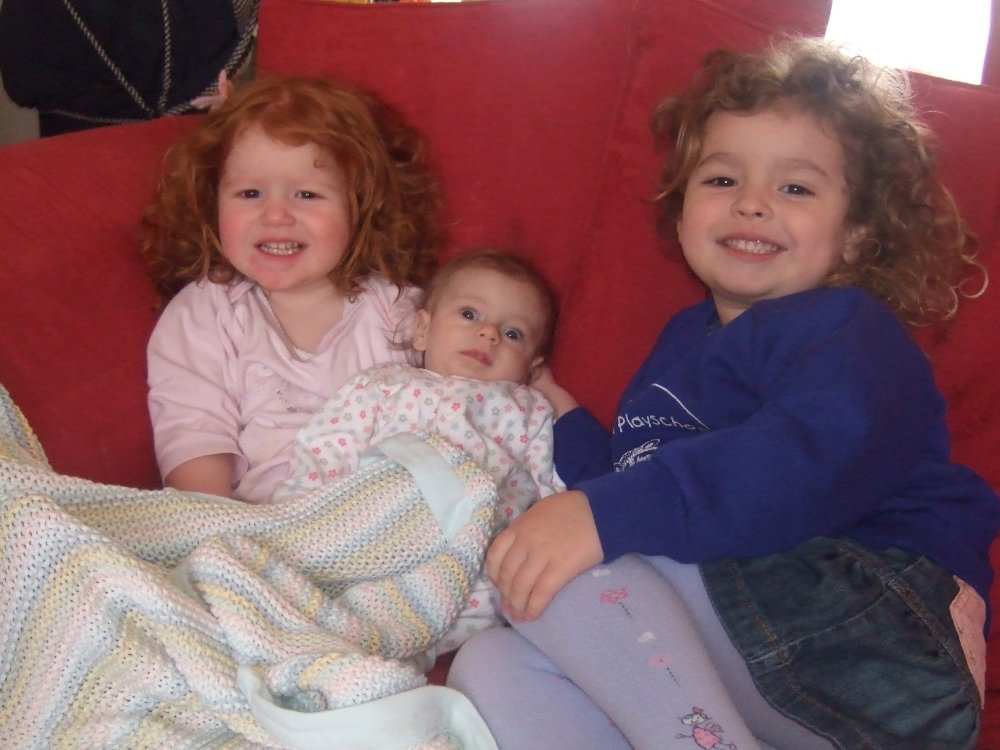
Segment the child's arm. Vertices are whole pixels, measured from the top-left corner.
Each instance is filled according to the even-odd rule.
[[[501,609],[514,620],[533,619],[540,614],[559,590],[572,579],[605,559],[587,496],[578,491],[566,491],[541,499],[497,536],[487,552],[486,571],[500,591],[502,599]]]
[[[508,446],[518,446],[518,463],[530,479],[530,483],[521,481],[516,482],[521,491],[527,495],[527,501],[516,509],[517,515],[540,498],[567,490],[566,486],[556,473],[554,463],[554,443],[553,428],[555,413],[549,397],[541,398],[537,389],[521,387],[515,394],[520,410],[525,416],[520,431],[512,431],[502,436]],[[515,483],[508,481],[507,491]],[[506,424],[515,425],[511,419]]]
[[[193,284],[185,288],[165,307],[147,345],[148,399],[157,457],[166,486],[230,497],[238,466],[239,406],[234,392],[237,379],[232,366],[235,345],[229,335],[231,311],[223,286],[211,284],[203,287]]]
[[[575,398],[566,390],[557,384],[548,365],[542,365],[538,370],[536,376],[531,380],[530,385],[540,391],[552,404],[556,420],[579,405]]]
[[[207,493],[224,497],[231,497],[233,474],[233,458],[231,454],[224,453],[203,456],[184,462],[169,472],[164,481],[164,485],[178,490]]]
[[[619,470],[577,478],[564,471],[558,454],[577,440],[572,430],[580,409],[557,422],[557,467],[569,486],[586,494],[606,561],[630,553],[665,556],[690,564],[714,558],[766,555],[785,550],[811,537],[841,535],[879,516],[886,537],[904,538],[921,517],[922,506],[935,514],[940,511],[918,497],[924,485],[933,492],[941,479],[924,480],[916,470],[937,471],[948,452],[940,399],[926,358],[889,310],[857,289],[818,290],[814,295],[762,303],[711,336],[711,347],[703,347],[704,329],[693,337],[693,355],[675,370],[682,347],[658,348],[639,383],[624,396],[627,411],[616,420],[616,431],[638,430],[631,440],[615,450]],[[704,430],[685,426],[693,419],[703,420]]]
[[[554,421],[551,428],[555,435],[554,462],[559,472],[558,483],[572,485],[587,478],[604,474],[612,469],[609,434],[577,401],[569,392],[556,383],[548,366],[542,365],[530,385],[543,394],[553,407]],[[552,491],[540,493],[543,496],[566,488],[558,486]]]

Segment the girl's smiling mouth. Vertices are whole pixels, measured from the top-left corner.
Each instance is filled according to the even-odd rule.
[[[754,255],[769,255],[781,251],[784,247],[761,239],[733,238],[727,238],[720,241],[720,244],[725,248]]]
[[[257,248],[263,253],[271,255],[286,256],[291,255],[304,249],[304,245],[301,243],[289,241],[283,242],[262,242],[257,244]]]

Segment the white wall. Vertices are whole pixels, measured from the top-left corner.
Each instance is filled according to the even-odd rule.
[[[915,2],[911,0],[834,0],[826,36],[851,48],[880,64],[976,84],[981,82],[990,28],[991,0],[937,0],[933,2]]]

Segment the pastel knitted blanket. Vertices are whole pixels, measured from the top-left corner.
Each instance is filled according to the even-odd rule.
[[[449,629],[477,576],[496,523],[496,491],[487,474],[444,440],[424,434],[403,445],[403,459],[376,455],[354,475],[293,500],[264,507],[190,493],[139,490],[99,484],[53,472],[37,439],[5,390],[0,390],[0,748],[124,748],[289,747],[264,727],[251,706],[245,683],[249,679],[261,685],[282,717],[345,709],[420,688],[426,678],[408,659],[424,651]],[[432,453],[431,466],[465,510],[445,519],[425,496],[428,479],[412,469],[414,454],[423,460]],[[427,746],[454,747],[462,743],[442,735]]]

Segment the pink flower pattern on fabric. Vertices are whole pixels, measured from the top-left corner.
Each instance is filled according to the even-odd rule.
[[[600,601],[605,604],[616,604],[620,606],[625,613],[630,619],[634,619],[628,608],[623,601],[629,597],[629,591],[625,586],[619,588],[602,590],[600,594]]]

